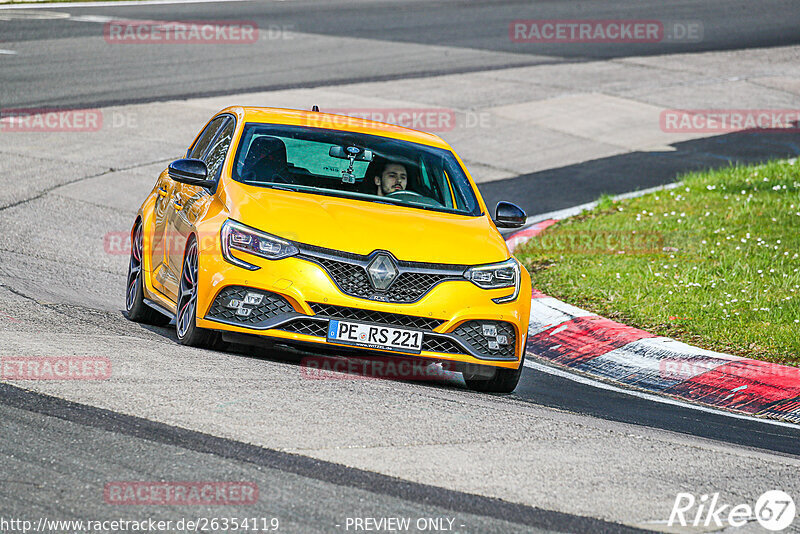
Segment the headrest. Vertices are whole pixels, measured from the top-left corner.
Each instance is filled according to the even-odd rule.
[[[245,165],[250,166],[263,159],[276,163],[287,163],[286,145],[280,139],[269,136],[263,136],[255,139],[251,144],[245,160]]]

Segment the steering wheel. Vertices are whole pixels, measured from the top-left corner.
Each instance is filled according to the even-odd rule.
[[[440,207],[443,205],[434,199],[410,190],[400,190],[398,191],[394,191],[385,196],[398,199],[399,200],[406,200],[420,204]]]
[[[402,200],[404,196],[411,197],[410,200],[417,198],[428,198],[414,191],[406,190],[399,190],[391,192],[386,196],[391,197],[395,197]]]

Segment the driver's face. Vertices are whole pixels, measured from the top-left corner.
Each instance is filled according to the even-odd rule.
[[[407,175],[405,167],[399,164],[387,164],[381,176],[377,176],[374,178],[377,190],[379,196],[385,196],[393,192],[406,190],[407,184]]]

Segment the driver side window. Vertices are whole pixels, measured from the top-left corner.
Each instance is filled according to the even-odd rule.
[[[209,145],[214,138],[218,130],[227,118],[226,116],[221,116],[210,122],[199,136],[195,144],[189,152],[188,158],[197,159],[202,159]]]
[[[206,159],[206,163],[208,168],[208,177],[214,180],[218,179],[221,168],[229,149],[235,128],[234,120],[230,120],[225,126],[215,140],[210,150]]]

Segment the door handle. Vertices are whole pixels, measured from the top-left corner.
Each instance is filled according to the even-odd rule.
[[[182,210],[183,206],[182,200],[181,198],[176,196],[173,200],[173,206],[178,210]]]
[[[168,194],[166,187],[161,186],[158,190],[158,195],[163,198],[164,196],[165,198]]]

